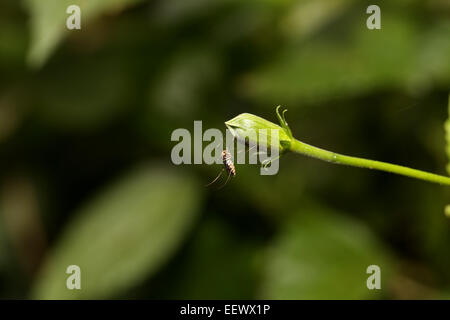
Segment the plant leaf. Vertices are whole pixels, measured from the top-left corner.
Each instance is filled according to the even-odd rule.
[[[389,29],[389,32],[375,32],[361,25],[361,19],[356,17],[348,19],[348,42],[337,42],[318,36],[304,43],[292,42],[280,47],[278,56],[273,58],[269,64],[265,64],[242,77],[242,93],[266,105],[283,103],[291,108],[301,104],[320,102],[359,95],[385,88],[399,88],[414,91],[437,80],[447,84],[449,76],[448,59],[449,37],[443,37],[449,30],[446,24],[437,21],[431,25],[422,26],[412,17],[404,14],[404,9],[400,6],[391,12],[383,12],[383,28]],[[387,53],[386,46],[391,49]]]
[[[86,27],[86,22],[97,17],[101,14],[122,9],[127,6],[134,4],[143,0],[24,0],[25,7],[29,12],[31,16],[31,45],[28,54],[28,63],[33,67],[40,67],[48,58],[55,49],[59,43],[69,32],[66,26],[66,19],[70,16],[66,12],[67,7],[71,5],[78,5],[81,10],[81,30]]]
[[[367,278],[371,275],[366,273],[367,266],[374,264],[381,267],[381,287],[384,288],[386,281],[392,272],[391,265],[385,252],[370,232],[363,226],[341,215],[337,215],[326,209],[314,207],[299,212],[287,221],[278,238],[268,251],[261,295],[265,299],[360,299],[378,297],[377,290],[369,290],[366,285]]]
[[[34,287],[34,298],[43,299],[71,299],[75,298],[98,299],[111,297],[125,289],[132,287],[156,271],[171,255],[184,238],[196,215],[200,199],[197,184],[189,176],[179,175],[177,170],[154,166],[147,166],[133,172],[94,200],[75,215],[75,220],[71,222],[54,249],[48,257]],[[69,275],[65,273],[68,265],[78,265],[81,270],[81,290],[67,290],[65,281]]]

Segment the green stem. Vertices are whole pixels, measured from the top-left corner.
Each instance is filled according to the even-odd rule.
[[[443,176],[435,174],[402,166],[378,161],[343,155],[309,145],[292,138],[290,150],[294,152],[315,158],[333,163],[364,168],[379,170],[389,172],[406,176],[431,182],[446,185],[450,185],[450,177]]]

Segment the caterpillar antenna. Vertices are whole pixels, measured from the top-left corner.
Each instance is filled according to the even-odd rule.
[[[228,182],[231,176],[231,174],[228,174],[227,180],[226,181],[223,185],[218,188],[218,190],[224,187]]]

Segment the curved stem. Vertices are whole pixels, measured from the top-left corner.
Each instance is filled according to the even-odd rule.
[[[364,168],[379,170],[389,172],[406,176],[431,182],[446,185],[450,185],[450,177],[443,176],[435,174],[398,165],[367,159],[343,155],[312,146],[294,139],[291,142],[291,151],[308,156],[333,163]]]

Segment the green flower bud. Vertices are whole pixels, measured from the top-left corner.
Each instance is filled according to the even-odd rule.
[[[270,149],[278,147],[279,153],[281,154],[290,149],[292,139],[294,139],[285,119],[284,114],[287,110],[283,110],[282,117],[279,112],[280,106],[278,106],[276,110],[277,116],[280,122],[281,126],[252,114],[247,113],[243,113],[228,121],[225,124],[232,134],[238,141],[247,142],[251,145],[257,145],[260,147],[266,147]],[[277,130],[278,134],[278,139],[274,138],[272,130]]]

